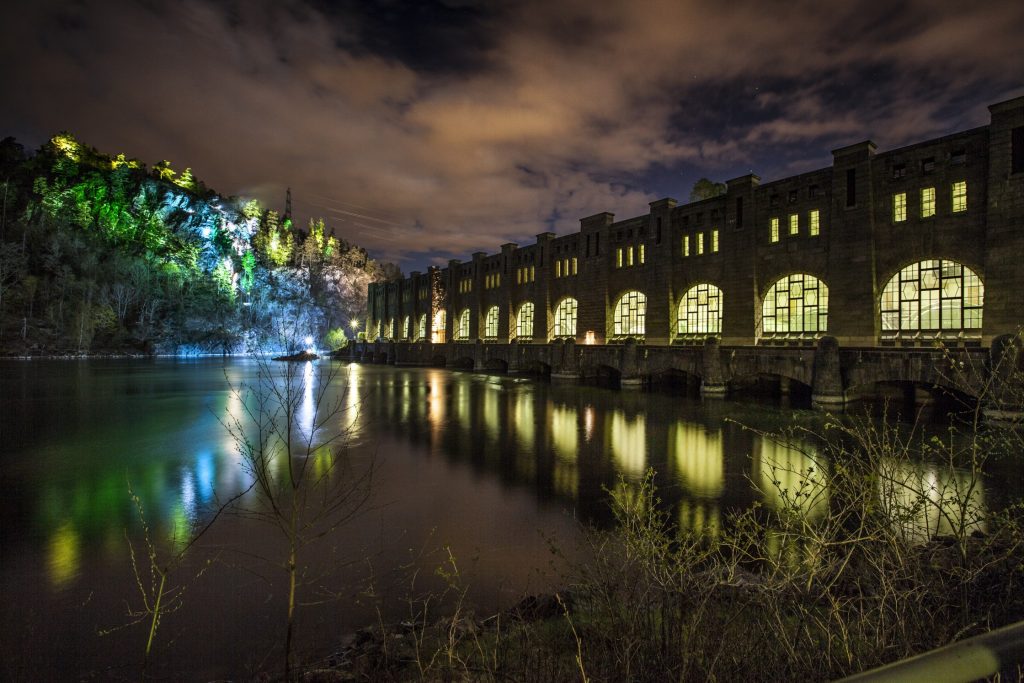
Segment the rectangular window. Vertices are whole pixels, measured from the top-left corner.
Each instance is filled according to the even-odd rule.
[[[922,173],[927,174],[934,172],[935,168],[935,157],[930,157],[922,160],[921,165]]]
[[[892,177],[895,179],[904,178],[906,175],[906,164],[897,164],[892,167]]]
[[[704,254],[704,233],[697,233],[697,254]]]
[[[561,267],[562,263],[560,260],[556,260],[555,264],[556,266],[555,278],[560,278],[561,276]]]
[[[779,241],[779,220],[776,216],[770,219],[770,241],[774,243]]]
[[[789,235],[797,235],[799,232],[799,214],[791,214],[789,217]]]
[[[535,266],[531,265],[529,268],[530,273],[529,274],[529,278],[531,282],[535,281]]]
[[[689,235],[684,235],[682,239],[682,255],[687,258],[690,254],[690,244]]]
[[[634,250],[633,246],[629,246],[626,253],[627,255],[627,265],[631,267],[634,265]]]
[[[638,248],[639,251],[638,256],[638,260],[641,265],[645,263],[645,244],[640,244]]]
[[[921,216],[924,218],[934,216],[936,212],[935,189],[934,187],[928,187],[921,190]]]
[[[854,207],[856,204],[856,169],[848,169],[846,172],[846,207]]]
[[[719,250],[719,230],[715,228],[712,232],[712,238],[711,249],[712,253],[717,253]]]
[[[1024,173],[1024,126],[1019,126],[1012,129],[1011,136],[1011,173]]]
[[[907,197],[906,193],[897,193],[893,195],[893,222],[905,222],[907,218]]]
[[[966,181],[953,182],[952,189],[952,210],[954,213],[967,211],[967,186]]]
[[[572,267],[572,275],[576,275],[578,271],[577,270],[577,257],[572,257],[571,263]]]
[[[621,268],[623,267],[623,249],[619,247],[616,251],[616,267]]]
[[[820,211],[816,209],[809,212],[809,232],[810,236],[818,236],[820,233]]]

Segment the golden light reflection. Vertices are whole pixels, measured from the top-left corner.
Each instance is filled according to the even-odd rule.
[[[50,539],[47,557],[47,564],[50,580],[53,587],[59,589],[64,587],[77,575],[81,561],[80,552],[80,538],[71,521],[67,520],[55,530],[53,535]]]
[[[593,407],[588,405],[584,410],[584,437],[588,443],[592,440],[594,432],[595,420],[595,412]]]
[[[490,384],[486,384],[483,393],[483,417],[486,433],[491,437],[497,441],[500,437],[499,410],[500,387]]]
[[[761,491],[767,506],[778,511],[800,511],[810,520],[821,516],[827,509],[829,494],[825,484],[824,463],[809,445],[788,444],[761,437],[755,437],[753,448],[753,481]]]
[[[724,489],[724,455],[722,433],[720,429],[710,433],[702,426],[680,420],[671,426],[668,441],[670,462],[675,464],[683,486],[692,495],[705,498],[718,498]]]
[[[551,414],[551,427],[553,448],[558,457],[572,462],[576,462],[578,451],[578,417],[576,409],[568,406],[553,406]]]
[[[646,458],[646,442],[645,419],[644,414],[639,414],[630,419],[620,410],[616,410],[611,413],[609,422],[610,438],[610,445],[613,458],[623,474],[634,475],[641,475],[645,472]]]
[[[316,412],[315,387],[316,383],[316,373],[312,361],[308,361],[303,364],[301,381],[302,399],[296,417],[299,430],[304,439],[311,439],[315,428]]]
[[[515,429],[522,449],[533,452],[535,448],[536,428],[533,396],[529,393],[524,391],[517,395],[515,403]]]
[[[438,372],[431,372],[427,378],[428,390],[427,406],[428,410],[427,418],[431,426],[432,439],[436,444],[439,440],[442,432],[446,414],[445,407],[444,387],[442,375]]]
[[[721,526],[721,517],[719,505],[716,501],[681,500],[679,510],[679,528],[715,538],[719,535]]]
[[[571,500],[576,500],[578,492],[578,479],[579,481],[578,468],[576,462],[556,458],[553,463],[552,480],[553,484],[553,488],[556,494]]]
[[[879,472],[878,492],[883,507],[897,531],[910,541],[923,542],[940,535],[969,534],[974,531],[986,532],[984,491],[980,484],[969,472],[941,469],[932,464],[888,460],[883,462]]]

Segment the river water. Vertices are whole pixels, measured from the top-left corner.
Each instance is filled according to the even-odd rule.
[[[794,485],[808,466],[822,466],[810,442],[777,443],[758,434],[794,424],[815,428],[822,418],[810,411],[732,401],[704,402],[668,391],[643,392],[558,384],[533,379],[446,371],[322,362],[295,366],[304,387],[295,404],[299,432],[342,433],[347,467],[330,475],[355,478],[373,469],[370,497],[358,516],[301,552],[303,575],[297,621],[300,655],[311,658],[331,651],[343,634],[377,619],[402,619],[408,600],[451,552],[474,602],[487,611],[509,605],[524,594],[560,586],[562,565],[575,557],[583,523],[609,524],[608,497],[618,486],[634,484],[652,467],[667,511],[684,527],[715,533],[729,513],[759,501],[769,508],[781,504],[779,489]],[[210,518],[217,506],[253,482],[224,423],[246,422],[247,400],[231,388],[255,384],[261,366],[253,360],[162,360],[0,362],[0,470],[2,490],[0,675],[4,680],[137,679],[149,622],[139,618],[151,579],[145,555],[145,532],[163,552]],[[280,667],[286,599],[281,536],[273,523],[234,511],[221,516],[173,573],[169,585],[183,588],[177,610],[164,616],[154,641],[150,671],[172,680],[239,678]],[[1021,495],[1021,464],[998,463],[975,495],[978,506],[999,506]],[[923,480],[944,476],[924,462],[908,475]],[[257,509],[253,493],[238,501],[245,510]],[[827,490],[813,503],[827,506]],[[337,373],[329,386],[322,375]]]

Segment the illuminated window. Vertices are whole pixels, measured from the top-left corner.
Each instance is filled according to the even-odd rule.
[[[971,270],[956,262],[944,260],[926,260],[905,267],[890,280],[882,292],[880,306],[883,337],[892,337],[901,332],[934,331],[970,332],[972,337],[981,335],[984,288],[980,278]]]
[[[802,336],[809,334],[824,333],[827,329],[828,289],[825,284],[810,274],[795,274],[784,277],[773,284],[766,294],[762,308],[762,332],[766,336],[796,334]]]
[[[778,242],[780,237],[779,230],[779,220],[776,216],[770,219],[770,241],[774,243]]]
[[[935,215],[936,211],[936,196],[934,187],[929,187],[921,189],[921,213],[922,217],[930,217]]]
[[[533,337],[534,331],[534,304],[531,302],[526,302],[520,308],[516,320],[516,338],[521,339],[529,339]]]
[[[641,265],[645,263],[645,245],[641,243],[638,247],[638,260]]]
[[[394,319],[389,319],[385,328],[383,336],[385,339],[389,339],[393,338],[394,334]]]
[[[560,260],[556,260],[555,264],[556,268],[555,277],[557,278],[561,277],[561,269],[562,263]]]
[[[712,232],[712,240],[711,249],[712,253],[717,253],[719,250],[719,230],[715,228]]]
[[[820,211],[815,209],[809,212],[809,232],[810,236],[818,236],[820,233]]]
[[[577,275],[577,266],[578,264],[577,257],[572,257],[571,261],[572,269],[572,275]]]
[[[499,325],[499,306],[493,306],[488,309],[485,319],[485,338],[492,339],[497,338]]]
[[[516,271],[517,280],[517,284],[522,284],[522,274],[523,269],[519,267]]]
[[[682,239],[682,255],[687,258],[690,254],[690,244],[689,235],[684,235]]]
[[[631,267],[634,265],[634,246],[629,246],[626,251],[627,255],[627,265]]]
[[[401,339],[408,339],[410,335],[410,326],[411,322],[409,316],[405,316],[402,323],[402,328]]]
[[[799,232],[799,214],[790,214],[789,219],[789,235],[797,235]]]
[[[704,252],[704,233],[701,232],[696,234],[697,240],[696,251],[698,255],[703,254]]]
[[[616,252],[616,264],[618,268],[623,268],[623,248],[618,248]]]
[[[455,338],[458,340],[465,340],[469,338],[470,330],[470,313],[469,309],[464,309],[460,315],[457,328],[455,332]]]
[[[613,336],[643,336],[645,332],[646,298],[644,294],[634,290],[625,293],[619,300],[615,308],[613,320]]]
[[[446,339],[446,311],[442,309],[436,312],[433,319],[432,334],[431,342],[435,343],[445,343]],[[468,319],[467,321],[467,329],[468,327]]]
[[[424,340],[426,337],[426,315],[422,314],[419,319],[417,326],[417,340]]]
[[[529,281],[534,283],[535,279],[535,266],[531,265],[529,268]]]
[[[554,318],[554,327],[553,336],[557,338],[564,337],[575,337],[577,324],[577,314],[578,304],[576,300],[572,298],[566,298],[559,302],[555,309]]]
[[[906,193],[897,193],[893,195],[893,222],[904,222],[907,218],[907,197]]]
[[[953,213],[966,211],[967,207],[967,186],[966,181],[959,181],[952,184],[952,209]]]
[[[677,314],[677,334],[682,335],[700,335],[719,334],[721,330],[722,308],[722,294],[720,289],[713,285],[706,283],[702,283],[690,288],[684,295],[680,301]]]

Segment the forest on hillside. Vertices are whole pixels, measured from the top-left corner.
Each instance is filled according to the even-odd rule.
[[[107,156],[62,132],[30,154],[11,137],[0,142],[0,353],[6,355],[68,355],[105,353],[186,354],[296,350],[311,337],[319,348],[338,348],[365,316],[367,283],[401,275],[395,265],[376,262],[361,248],[331,234],[323,219],[311,220],[305,230],[293,225],[291,217],[260,206],[257,201],[223,196],[205,186],[188,168],[177,173],[166,160],[149,167],[124,155]]]

